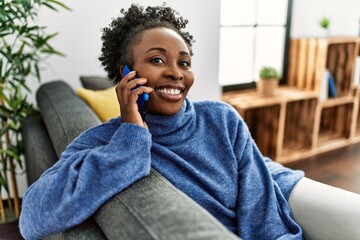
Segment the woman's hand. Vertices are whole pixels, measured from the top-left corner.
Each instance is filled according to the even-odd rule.
[[[120,104],[120,109],[123,122],[131,123],[147,128],[147,124],[143,121],[138,109],[137,100],[139,96],[144,93],[149,93],[154,90],[150,87],[142,86],[135,88],[139,85],[143,85],[147,82],[147,78],[135,78],[134,80],[135,75],[135,71],[132,71],[120,80],[116,87],[116,92],[119,104]]]

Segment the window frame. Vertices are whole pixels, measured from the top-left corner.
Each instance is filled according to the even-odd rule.
[[[289,43],[291,28],[292,12],[293,4],[293,0],[286,0],[288,1],[286,18],[285,29],[284,53],[283,60],[281,77],[280,81],[280,85],[286,84],[287,82],[288,63],[289,49]],[[254,79],[250,82],[246,83],[235,84],[222,86],[222,92],[232,91],[237,90],[241,90],[252,89],[256,87],[256,83]],[[252,26],[255,28],[259,25],[257,24],[256,24]]]

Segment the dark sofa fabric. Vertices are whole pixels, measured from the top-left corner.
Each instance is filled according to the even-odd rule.
[[[94,112],[87,106],[65,82],[61,81],[55,81],[43,85],[39,88],[36,94],[37,103],[41,111],[41,115],[58,157],[70,142],[82,132],[87,129],[95,126],[101,123],[101,122]]]
[[[176,188],[152,168],[150,176],[140,180],[108,201],[87,221],[64,232],[45,238],[48,239],[155,239],[179,239],[183,240],[190,239],[239,239],[207,212],[187,196]],[[62,81],[54,81],[42,85],[37,92],[36,97],[41,114],[41,118],[30,118],[25,121],[23,136],[25,143],[25,154],[29,183],[32,183],[38,179],[42,172],[54,164],[68,144],[83,131],[100,123],[100,121],[88,106],[79,98],[71,87]],[[158,214],[161,209],[162,215]]]
[[[95,76],[91,75],[81,75],[80,78],[81,83],[84,88],[94,90],[104,90],[111,87],[115,85],[113,81],[106,77]]]
[[[27,179],[29,185],[35,182],[45,170],[51,167],[58,159],[61,153],[70,142],[83,130],[101,123],[91,110],[72,90],[68,85],[61,81],[56,81],[51,83],[42,85],[37,92],[37,100],[41,113],[41,117],[36,116],[27,118],[24,123],[22,133],[25,149],[25,161],[27,168]],[[62,233],[56,234],[45,239],[81,239],[98,240],[107,239],[99,227],[94,220],[90,218],[82,224]],[[78,117],[86,119],[82,121]],[[68,114],[72,111],[73,114]]]
[[[24,125],[22,134],[25,147],[25,161],[27,168],[27,179],[29,185],[33,184],[41,175],[44,171],[50,167],[56,162],[58,158],[53,147],[52,143],[46,130],[43,122],[41,118],[33,116],[26,119]]]

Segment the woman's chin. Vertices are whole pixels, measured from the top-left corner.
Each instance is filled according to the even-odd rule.
[[[184,100],[185,99],[179,99],[181,100],[170,102],[164,102],[162,101],[157,104],[151,104],[149,103],[148,113],[155,115],[161,115],[170,116],[175,114],[179,112],[183,104]]]

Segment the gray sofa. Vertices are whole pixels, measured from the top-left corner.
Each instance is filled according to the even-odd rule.
[[[179,239],[183,240],[190,239],[240,239],[231,233],[207,212],[188,197],[179,191],[157,172],[153,170],[149,176],[137,182],[127,189],[115,196],[105,204],[89,219],[83,223],[65,232],[48,237],[48,239],[159,239]],[[87,105],[79,98],[71,87],[63,81],[54,81],[41,85],[36,94],[37,103],[40,109],[41,116],[26,119],[23,130],[23,136],[25,143],[25,155],[28,181],[30,185],[38,179],[43,172],[57,161],[61,153],[70,142],[83,131],[101,123],[99,119]],[[360,196],[355,194],[314,181],[304,177],[295,187],[290,196],[289,202],[298,223],[302,226],[306,239],[326,240],[337,239],[360,239]],[[82,78],[81,80],[84,86],[91,89],[98,89],[105,88],[108,83],[100,84],[103,79],[95,78]],[[159,208],[167,210],[166,214],[160,216],[156,214]],[[135,193],[139,193],[137,198],[129,198]],[[143,209],[144,205],[153,207]],[[163,205],[154,204],[161,201]]]
[[[48,237],[48,239],[138,239],[144,240],[149,239],[205,239],[239,239],[230,232],[205,210],[184,194],[171,185],[167,180],[153,169],[149,176],[135,183],[129,188],[115,196],[99,209],[91,219],[65,232]],[[87,105],[80,99],[69,85],[62,81],[54,81],[41,85],[36,94],[36,99],[42,116],[27,118],[24,124],[23,135],[25,146],[25,158],[27,169],[27,176],[29,185],[38,179],[43,172],[54,164],[68,144],[83,131],[101,123],[99,119]],[[159,208],[167,210],[165,214],[158,216],[157,212]],[[139,194],[137,199],[131,198],[134,192]],[[142,209],[144,206],[153,206],[150,208]],[[160,200],[161,206],[156,205]],[[99,85],[94,88],[101,88]]]

